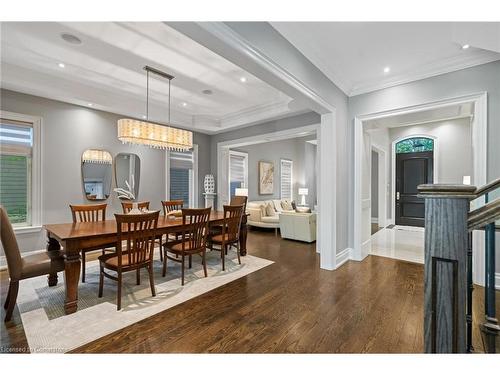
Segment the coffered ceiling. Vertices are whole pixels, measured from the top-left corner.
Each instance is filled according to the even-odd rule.
[[[1,87],[8,89],[134,117],[141,118],[146,115],[146,74],[142,67],[148,65],[165,71],[177,77],[172,81],[172,123],[191,129],[212,133],[282,117],[301,112],[300,108],[289,109],[290,98],[216,54],[161,22],[99,23],[59,23],[53,22],[31,23],[10,23],[2,22],[1,27]],[[168,81],[152,75],[150,82],[150,120],[162,122],[167,121],[168,105]],[[70,43],[60,36],[65,33],[77,37],[82,43]]]
[[[500,59],[500,23],[481,23],[419,22],[271,22],[272,26],[287,39],[341,89],[350,96],[425,78],[489,62]]]

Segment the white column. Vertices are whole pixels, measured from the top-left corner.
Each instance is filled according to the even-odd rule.
[[[318,207],[318,237],[317,244],[320,254],[320,268],[328,270],[332,270],[336,268],[336,252],[337,248],[336,243],[336,167],[337,163],[336,146],[337,139],[335,121],[335,112],[321,115],[321,124],[318,138],[319,172]]]

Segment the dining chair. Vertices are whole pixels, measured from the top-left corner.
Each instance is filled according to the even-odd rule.
[[[178,211],[182,210],[184,204],[184,200],[172,200],[168,201],[161,201],[164,215],[166,216],[170,213],[174,211]]]
[[[244,209],[243,212],[244,214],[246,210],[246,206],[248,197],[246,196],[233,196],[230,201],[230,206],[243,205],[244,205]],[[212,245],[211,240],[214,235],[221,234],[222,230],[222,224],[218,224],[220,225],[214,225],[210,226],[209,230],[209,234],[208,241],[209,247],[210,249]],[[227,252],[226,250],[226,254],[227,256]]]
[[[132,210],[134,202],[121,202],[124,215],[125,214],[127,214]],[[137,206],[139,210],[149,210],[150,201],[145,201],[143,202],[137,202]]]
[[[107,203],[102,204],[76,205],[70,205],[72,215],[73,223],[84,222],[91,222],[106,221],[106,213]],[[81,251],[82,273],[81,279],[84,284],[86,277],[86,253],[98,250],[102,250],[102,254],[105,254],[107,248],[102,248],[102,246],[85,249]],[[109,245],[114,247],[114,243]],[[108,249],[111,251],[113,249]]]
[[[182,267],[181,274],[181,285],[184,285],[185,265],[185,257],[189,256],[189,268],[192,268],[192,255],[196,254],[201,255],[205,278],[207,277],[206,258],[206,248],[208,232],[208,226],[211,208],[202,208],[200,209],[182,209],[182,221],[181,238],[177,241],[167,242],[164,246],[164,252],[162,276],[165,277],[167,268],[167,258],[176,262],[180,262]],[[168,254],[175,254],[175,258]]]
[[[5,322],[10,321],[16,303],[19,287],[19,281],[25,279],[46,275],[56,274],[65,269],[63,254],[61,251],[52,251],[33,254],[21,257],[20,251],[12,225],[4,208],[0,205],[0,235],[2,244],[6,258],[10,282],[8,291],[4,307],[7,310],[5,318]],[[57,277],[54,283],[50,283],[49,286],[53,286],[57,284]]]
[[[223,207],[224,213],[222,226],[222,230],[220,234],[212,234],[209,243],[209,249],[214,250],[213,244],[220,245],[221,258],[222,260],[222,270],[225,271],[225,257],[229,248],[233,246],[235,247],[237,251],[238,263],[241,264],[240,253],[240,243],[239,245],[241,223],[244,211],[244,204],[239,205],[224,205]]]
[[[116,252],[112,254],[107,254],[99,256],[100,268],[99,290],[98,295],[100,299],[103,295],[104,276],[117,282],[117,310],[121,310],[122,280],[123,273],[135,271],[137,285],[140,285],[140,270],[145,267],[148,271],[152,297],[156,295],[154,283],[153,270],[153,258],[154,246],[159,214],[159,210],[154,212],[134,215],[135,214],[115,214],[117,229],[117,237]],[[116,276],[105,272],[105,270],[110,270],[115,272]]]

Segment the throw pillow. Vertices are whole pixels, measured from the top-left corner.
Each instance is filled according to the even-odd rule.
[[[259,207],[261,212],[261,216],[263,217],[267,216],[266,211],[266,206],[264,205],[260,205]]]
[[[268,203],[266,206],[266,216],[275,216],[275,211],[271,203]]]
[[[283,211],[281,203],[281,200],[273,200],[274,206],[275,206],[275,210],[279,213]]]
[[[283,200],[282,203],[283,210],[288,211],[292,211],[293,209],[291,202],[290,202],[287,200]]]

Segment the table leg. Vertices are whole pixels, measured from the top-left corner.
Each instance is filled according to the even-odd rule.
[[[66,244],[65,251],[65,279],[66,295],[64,308],[66,314],[70,314],[76,312],[78,308],[78,286],[80,275],[81,263],[79,250],[74,249],[70,244]]]
[[[46,248],[48,252],[53,251],[59,251],[61,247],[59,242],[55,239],[51,237],[50,238],[50,234],[47,234],[47,244]],[[48,285],[49,287],[56,286],[58,282],[58,277],[57,273],[52,273],[54,274],[49,274],[47,277]]]
[[[239,237],[240,245],[240,255],[244,257],[247,253],[246,243],[247,241],[247,218],[245,214],[242,219],[242,222],[240,230],[240,239]]]

